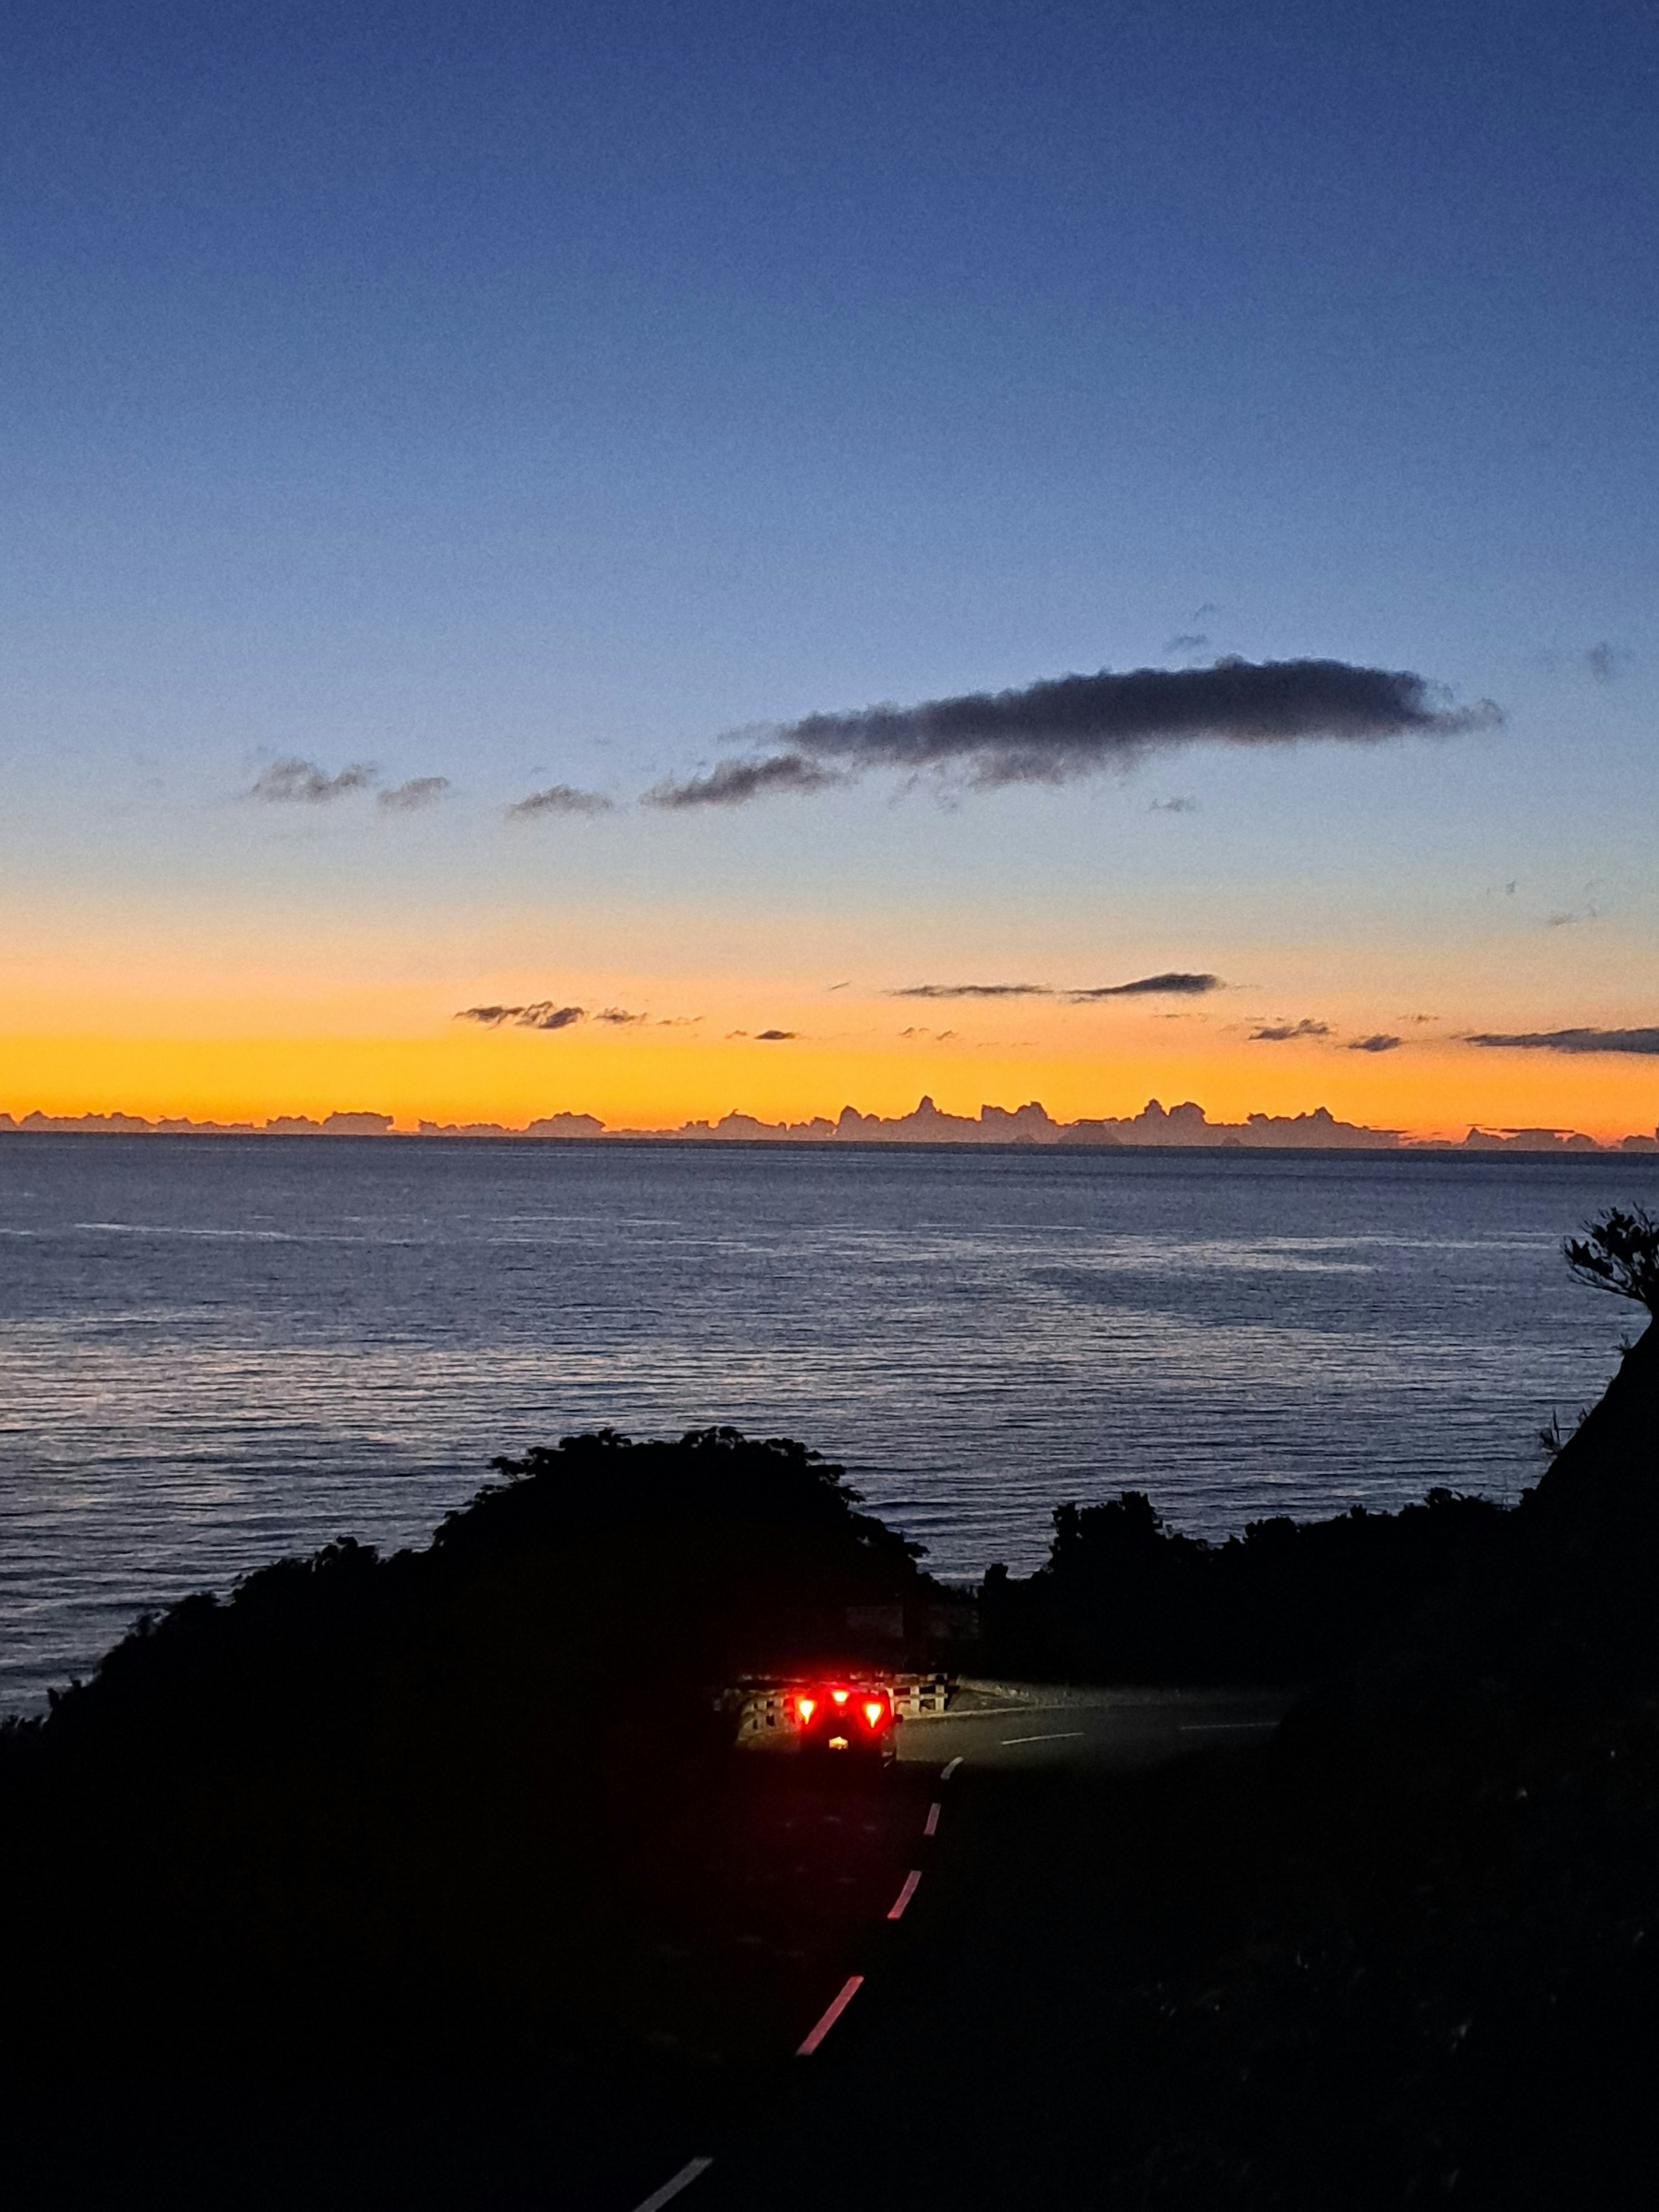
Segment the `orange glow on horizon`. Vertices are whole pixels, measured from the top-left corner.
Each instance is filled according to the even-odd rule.
[[[1292,1115],[1323,1104],[1339,1119],[1418,1135],[1462,1136],[1468,1126],[1577,1129],[1603,1140],[1653,1130],[1659,1117],[1659,1072],[1641,1058],[1485,1050],[1440,1041],[1375,1055],[1337,1048],[1254,1045],[1188,1030],[1177,1039],[1134,1035],[1118,1053],[947,1045],[843,1048],[812,1043],[635,1034],[617,1038],[586,1028],[547,1036],[520,1031],[444,1031],[436,1035],[231,1037],[72,1035],[14,1036],[0,1046],[0,1110],[63,1115],[120,1111],[146,1117],[262,1122],[274,1115],[364,1109],[392,1114],[396,1127],[477,1121],[514,1127],[560,1112],[592,1114],[609,1128],[667,1129],[737,1112],[769,1122],[834,1119],[847,1103],[890,1119],[910,1112],[925,1092],[945,1112],[974,1117],[985,1103],[1012,1108],[1038,1100],[1056,1121],[1134,1115],[1154,1096],[1167,1107],[1192,1099],[1216,1122],[1241,1121],[1252,1112]]]

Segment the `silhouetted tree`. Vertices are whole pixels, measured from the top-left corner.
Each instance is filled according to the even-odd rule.
[[[1611,1206],[1589,1224],[1583,1237],[1565,1239],[1562,1251],[1571,1271],[1582,1283],[1642,1304],[1650,1315],[1659,1315],[1659,1223],[1640,1205],[1627,1211]]]

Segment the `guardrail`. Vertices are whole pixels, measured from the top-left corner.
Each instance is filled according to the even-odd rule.
[[[738,1741],[771,1735],[778,1739],[798,1731],[793,1700],[805,1682],[738,1687],[721,1693],[718,1702],[722,1710],[737,1711]],[[890,1694],[896,1719],[911,1719],[943,1715],[957,1685],[945,1673],[896,1674],[878,1669],[858,1669],[857,1677],[878,1685]]]

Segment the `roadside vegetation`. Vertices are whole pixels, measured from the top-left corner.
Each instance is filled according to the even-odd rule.
[[[1254,1522],[1226,1542],[1214,1545],[1168,1529],[1145,1494],[1127,1491],[1112,1503],[1057,1507],[1048,1561],[1023,1582],[994,1566],[981,1591],[986,1665],[1015,1678],[1150,1684],[1218,1682],[1316,1684],[1354,1662],[1389,1620],[1435,1589],[1453,1589],[1495,1538],[1507,1515],[1496,1502],[1435,1488],[1423,1503],[1389,1515],[1356,1507],[1340,1517],[1300,1524],[1285,1516]]]

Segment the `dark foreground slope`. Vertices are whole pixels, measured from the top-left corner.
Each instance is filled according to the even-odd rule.
[[[1388,2206],[1439,2202],[1497,2207],[1647,2203],[1659,2191],[1659,1330],[1650,1329],[1539,1486],[1454,1580],[1376,1641],[1347,1684],[1294,1715],[1269,1762],[1230,1778],[1193,1772],[1155,1780],[1135,1815],[1145,1839],[1162,1825],[1190,1881],[1232,1899],[1231,1944],[1120,1998],[1109,2063],[1136,2116],[1098,2195],[1111,2206]],[[1191,1837],[1214,1838],[1204,1868],[1194,1867]]]
[[[746,1848],[731,1802],[731,1722],[710,1694],[740,1672],[842,1641],[848,1605],[895,1601],[925,1587],[904,1540],[857,1511],[840,1474],[795,1444],[750,1443],[726,1430],[660,1445],[586,1437],[502,1467],[510,1480],[446,1522],[428,1551],[382,1559],[348,1540],[250,1577],[227,1603],[198,1596],[131,1636],[39,1723],[0,1736],[0,1893],[6,1904],[0,2193],[14,2202],[422,2203],[421,2166],[454,2146],[419,2147],[444,2100],[474,2102],[448,2131],[468,2141],[466,2184],[434,2186],[433,2203],[521,2201],[486,2181],[490,2148],[556,2104],[560,2069],[579,2064],[568,2098],[589,2102],[610,2078],[638,2127],[636,2077],[675,2025],[665,1961],[721,1914],[726,1856]],[[365,2175],[362,2144],[378,2134],[396,2170]],[[571,2169],[543,2140],[535,2149],[542,2174]],[[345,2141],[380,2097],[387,2117]],[[742,2002],[764,2017],[763,1977]]]

